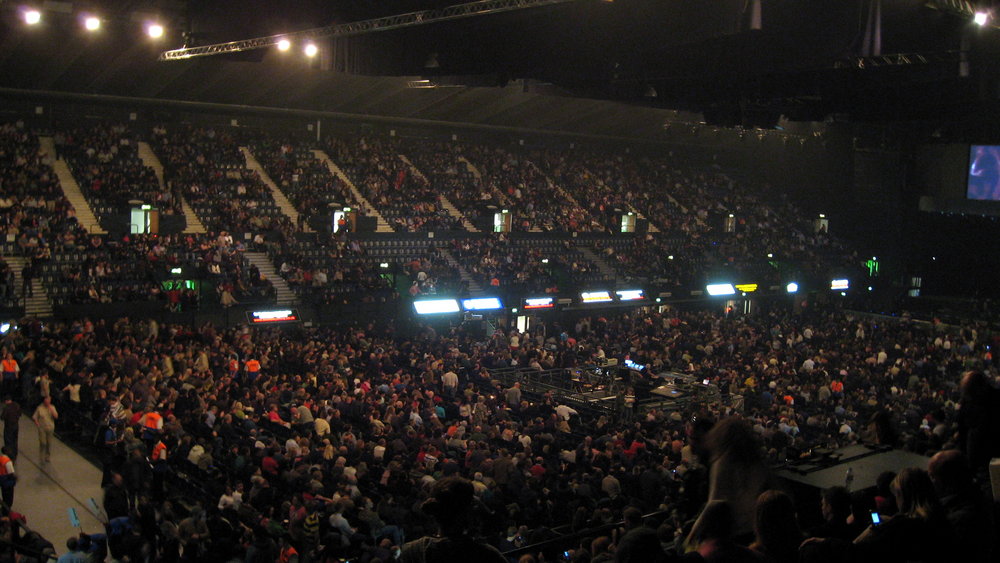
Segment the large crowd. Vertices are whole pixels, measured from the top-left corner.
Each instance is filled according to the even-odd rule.
[[[67,249],[74,250],[86,240],[86,231],[77,222],[75,210],[66,198],[50,163],[51,155],[43,154],[38,137],[24,128],[23,124],[0,124],[0,224],[7,239],[16,241],[18,252],[26,257],[44,257],[51,254],[53,249]]]
[[[92,208],[105,211],[109,214],[123,214],[134,200],[153,205],[162,213],[171,215],[182,213],[179,194],[172,190],[162,189],[152,168],[146,165],[139,156],[137,137],[123,124],[100,123],[87,127],[61,127],[52,134],[57,158],[66,159],[74,177]]]
[[[428,500],[456,500],[442,492],[460,477],[476,499],[462,532],[500,550],[553,560],[555,547],[528,547],[570,531],[579,533],[567,557],[574,561],[653,561],[669,559],[731,561],[722,555],[737,550],[746,561],[842,560],[848,554],[878,561],[935,561],[944,552],[987,562],[994,537],[990,506],[973,481],[996,448],[996,364],[987,348],[995,342],[972,326],[951,332],[930,326],[817,311],[796,316],[777,312],[747,318],[700,312],[633,312],[540,324],[525,334],[503,328],[486,336],[464,325],[438,331],[427,325],[407,334],[391,324],[363,323],[350,328],[277,330],[166,326],[150,321],[77,321],[67,325],[28,325],[3,340],[22,366],[24,400],[33,406],[41,397],[40,377],[53,380],[52,390],[79,384],[78,401],[57,396],[60,406],[105,425],[105,511],[122,525],[109,538],[112,555],[121,559],[271,561],[292,550],[313,561],[355,560],[387,561],[410,540],[435,533],[434,518],[445,530],[447,517],[429,508]],[[533,395],[491,378],[490,370],[513,367],[530,370],[580,367],[606,358],[631,359],[652,374],[668,370],[708,379],[722,390],[721,402],[599,418],[583,415],[549,395]],[[800,519],[826,522],[804,532],[786,493],[773,491],[772,464],[803,458],[810,450],[862,443],[891,445],[922,454],[946,451],[944,470],[918,468],[884,478],[886,490],[859,491],[831,490]],[[871,530],[860,518],[871,508],[892,519]],[[969,528],[948,523],[966,517],[985,518]],[[903,540],[912,551],[892,551]],[[171,487],[183,474],[184,488]]]
[[[257,132],[251,136],[248,143],[253,153],[268,174],[304,218],[314,217],[329,226],[333,210],[330,206],[336,204],[336,209],[341,209],[346,206],[357,208],[361,207],[343,181],[334,175],[322,161],[310,149],[310,144],[291,138],[278,139],[263,132]]]

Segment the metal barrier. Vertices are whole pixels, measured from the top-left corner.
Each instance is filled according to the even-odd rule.
[[[562,552],[569,548],[575,548],[580,538],[591,536],[597,537],[609,533],[616,528],[624,525],[624,520],[607,524],[595,528],[591,528],[567,534],[541,542],[504,552],[503,555],[509,559],[515,560],[525,554]],[[670,516],[670,511],[664,510],[644,515],[643,520],[651,518],[665,518]]]
[[[594,366],[587,366],[582,368],[572,369],[561,368],[546,370],[538,370],[517,367],[489,370],[491,378],[498,381],[507,388],[518,382],[523,393],[539,397],[549,394],[557,401],[568,405],[583,413],[594,415],[616,415],[623,409],[623,388],[613,372]]]

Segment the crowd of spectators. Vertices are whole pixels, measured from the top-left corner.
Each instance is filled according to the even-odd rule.
[[[490,203],[503,206],[513,213],[512,231],[574,231],[583,223],[586,213],[570,201],[557,195],[547,177],[523,154],[519,154],[504,147],[475,144],[463,144],[460,149],[461,154],[481,173],[481,200],[489,196]],[[459,194],[450,197],[459,198]]]
[[[163,164],[166,182],[169,190],[179,190],[191,205],[207,229],[217,232],[225,231],[232,232],[249,230],[255,232],[290,229],[289,220],[278,208],[269,189],[254,171],[249,170],[235,134],[230,131],[208,127],[178,126],[169,130],[164,125],[153,128],[151,146]]]
[[[484,238],[455,240],[450,248],[451,253],[481,287],[508,292],[522,292],[557,293],[592,283],[607,282],[597,265],[588,259],[568,241],[513,240],[502,234]]]
[[[38,272],[56,304],[81,304],[162,301],[167,309],[177,311],[197,308],[202,297],[196,285],[185,284],[186,280],[208,283],[220,296],[225,292],[238,301],[256,302],[274,299],[273,285],[243,255],[243,242],[234,241],[227,232],[203,234],[151,235],[130,234],[118,239],[91,235],[85,248],[75,253],[61,253],[39,267]],[[178,268],[184,273],[179,276],[171,272]]]
[[[328,206],[335,203],[341,208],[347,205],[359,210],[362,206],[355,199],[347,185],[332,173],[322,161],[313,154],[311,144],[288,138],[279,139],[259,132],[251,136],[249,144],[254,155],[274,182],[289,199],[301,215],[308,217],[324,216],[328,223],[333,211]]]
[[[85,241],[86,232],[78,223],[74,209],[61,190],[58,179],[47,160],[53,156],[42,154],[38,137],[18,123],[0,124],[0,233],[9,240],[13,237],[16,242],[18,252],[27,258],[45,260],[54,249],[75,249]]]
[[[150,554],[159,561],[220,559],[273,560],[281,548],[324,561],[340,558],[386,561],[409,540],[435,532],[430,515],[441,521],[441,513],[424,503],[454,476],[468,480],[478,506],[464,523],[469,534],[506,551],[553,538],[559,525],[588,539],[569,551],[572,561],[657,561],[675,555],[698,562],[735,550],[756,561],[796,561],[800,551],[811,559],[853,553],[865,560],[936,561],[943,550],[969,561],[987,561],[995,538],[988,504],[972,480],[996,449],[996,363],[985,346],[996,343],[970,326],[956,333],[899,321],[857,318],[844,313],[815,311],[802,317],[776,313],[746,318],[699,312],[662,314],[633,312],[541,325],[526,334],[502,330],[486,337],[457,328],[440,333],[426,327],[414,335],[398,334],[391,325],[359,324],[355,328],[275,330],[197,328],[120,320],[28,327],[4,340],[21,361],[29,394],[37,393],[32,379],[48,373],[57,387],[80,384],[78,412],[107,424],[105,511],[128,524],[110,541],[113,556]],[[631,419],[588,418],[547,395],[530,395],[492,380],[489,369],[517,366],[527,370],[579,366],[603,358],[630,358],[655,372],[668,369],[707,378],[723,389],[723,403],[694,405],[687,411],[651,410]],[[892,492],[831,490],[824,503],[798,515],[786,494],[771,491],[770,464],[804,458],[811,449],[845,446],[863,441],[900,447],[919,453],[945,452],[929,470],[909,469],[883,480]],[[165,487],[175,471],[191,479],[178,496]],[[880,528],[867,528],[868,507],[892,518]],[[823,524],[804,533],[796,518]],[[906,553],[890,550],[903,539]],[[968,529],[950,525],[965,517]],[[640,514],[659,512],[645,524]]]
[[[152,168],[145,165],[138,155],[138,138],[123,124],[101,123],[83,127],[61,127],[52,134],[57,157],[65,159],[74,177],[91,207],[99,217],[105,214],[120,214],[127,211],[130,201],[137,200],[144,204],[154,205],[162,214],[170,215],[183,213],[179,194],[171,190],[162,189]]]
[[[368,202],[377,209],[394,231],[401,232],[449,231],[462,230],[461,222],[446,211],[441,202],[441,193],[423,177],[414,172],[410,166],[400,158],[398,143],[390,139],[372,139],[361,137],[352,140],[327,139],[327,155],[342,168]]]
[[[439,291],[461,292],[460,274],[428,241],[412,241],[408,244],[400,241],[364,241],[349,237],[338,236],[318,244],[307,242],[284,244],[267,244],[268,252],[282,277],[298,295],[307,297],[310,301],[327,304],[387,302],[398,299],[401,289],[406,286],[410,295],[433,294]]]

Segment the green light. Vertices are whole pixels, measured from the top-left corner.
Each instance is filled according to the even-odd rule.
[[[866,261],[864,266],[868,269],[869,277],[877,277],[879,272],[879,263],[874,257],[871,259]]]

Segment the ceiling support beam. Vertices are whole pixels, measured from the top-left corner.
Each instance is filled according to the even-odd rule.
[[[368,33],[391,30],[473,17],[573,2],[579,0],[481,0],[474,2],[456,5],[440,9],[426,10],[306,30],[279,35],[275,35],[209,45],[188,47],[165,51],[158,58],[164,61],[178,60],[259,49],[277,45],[281,40],[300,41],[331,37],[344,37]]]

